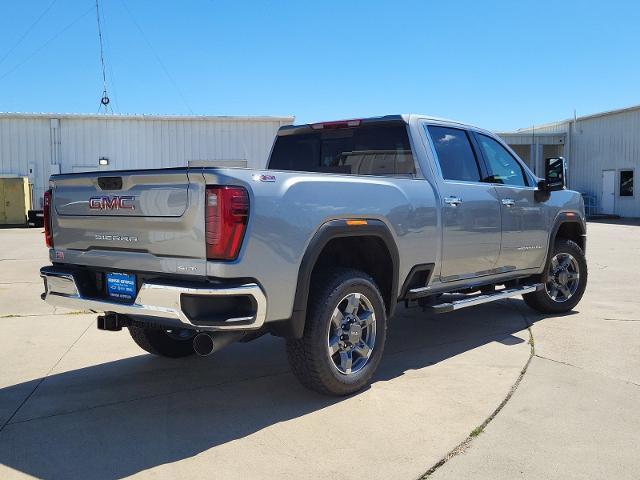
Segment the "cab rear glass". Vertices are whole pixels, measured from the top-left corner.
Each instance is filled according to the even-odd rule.
[[[304,130],[298,133],[277,136],[270,159],[269,169],[361,175],[396,176],[413,176],[415,172],[415,163],[405,123],[399,123],[391,125],[363,125],[352,128],[342,128],[326,130]]]

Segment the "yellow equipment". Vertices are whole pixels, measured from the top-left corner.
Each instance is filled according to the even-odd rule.
[[[31,186],[28,181],[28,177],[0,177],[0,224],[9,225],[26,225],[28,212],[31,208]]]

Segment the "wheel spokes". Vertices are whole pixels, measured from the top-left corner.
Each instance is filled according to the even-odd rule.
[[[365,294],[352,292],[345,295],[338,303],[332,313],[327,329],[327,354],[333,365],[341,374],[348,375],[355,374],[364,368],[372,356],[376,339],[376,314],[372,303]]]
[[[330,355],[332,356],[339,351],[340,346],[339,345],[340,340],[338,335],[334,334],[329,341],[329,347]]]
[[[357,316],[359,320],[360,325],[363,329],[371,325],[373,322],[374,317],[373,316],[373,312],[369,310],[368,310]]]
[[[563,269],[564,269],[568,268],[572,261],[572,257],[567,255],[562,261],[559,266]]]
[[[359,309],[360,303],[360,299],[361,295],[358,293],[353,293],[347,297],[347,304],[344,309],[344,314],[351,315],[355,315]]]
[[[356,346],[355,351],[363,358],[368,358],[370,354],[371,350],[371,349],[366,343],[362,342],[361,342]]]
[[[331,320],[332,325],[334,329],[340,330],[344,319],[344,316],[336,306],[332,315]]]
[[[340,365],[342,369],[346,374],[350,374],[351,372],[353,360],[352,352],[350,351],[344,351],[340,352]]]

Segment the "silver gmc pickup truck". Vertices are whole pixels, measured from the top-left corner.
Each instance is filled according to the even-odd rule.
[[[490,132],[469,125],[417,115],[398,115],[284,127],[277,133],[266,171],[237,168],[181,168],[54,175],[45,198],[45,235],[52,265],[40,269],[45,285],[44,300],[54,305],[98,312],[98,329],[116,331],[126,327],[136,343],[147,352],[168,357],[208,355],[235,341],[250,341],[267,332],[285,338],[291,369],[303,384],[322,393],[346,396],[370,382],[384,351],[388,320],[399,302],[414,303],[433,313],[442,313],[521,294],[528,305],[541,312],[558,313],[572,309],[583,296],[587,280],[585,220],[582,196],[565,188],[566,167],[563,158],[545,159],[545,178],[537,178],[507,145]]]

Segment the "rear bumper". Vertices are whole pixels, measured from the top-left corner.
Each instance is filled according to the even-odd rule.
[[[73,271],[55,266],[46,266],[39,271],[44,281],[45,291],[41,298],[51,305],[74,309],[88,310],[96,312],[113,312],[125,315],[130,315],[142,319],[149,317],[168,320],[172,323],[200,330],[214,331],[229,330],[258,330],[264,324],[267,304],[266,298],[260,287],[255,283],[249,283],[237,286],[218,287],[185,285],[156,282],[142,284],[133,303],[127,304],[100,298],[89,298],[82,295],[79,283]],[[229,317],[205,326],[200,322],[193,322],[183,307],[182,295],[191,297],[216,299],[244,296],[253,298],[254,311],[251,316]]]

